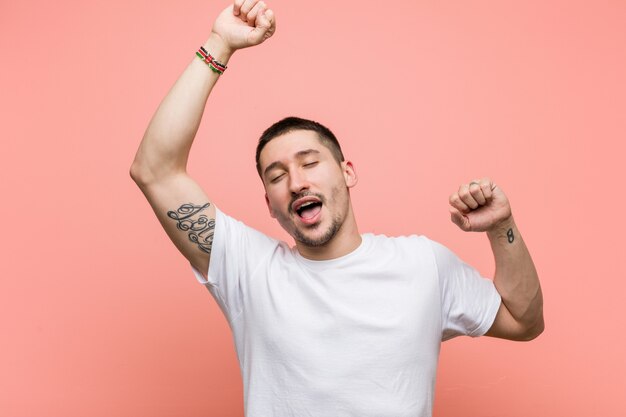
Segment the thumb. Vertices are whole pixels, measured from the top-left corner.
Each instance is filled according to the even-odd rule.
[[[470,223],[467,217],[463,215],[460,211],[453,207],[450,207],[449,209],[451,216],[451,221],[464,231],[468,231],[472,228],[471,227]]]

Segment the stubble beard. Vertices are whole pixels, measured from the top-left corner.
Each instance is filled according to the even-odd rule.
[[[294,239],[299,242],[307,246],[312,247],[319,247],[324,245],[334,238],[341,228],[342,222],[339,217],[332,218],[332,222],[329,227],[324,234],[316,239],[305,235],[302,230],[296,228],[294,231]]]
[[[332,219],[331,223],[325,233],[316,239],[306,235],[304,231],[296,227],[294,230],[293,237],[296,241],[310,247],[320,247],[326,244],[334,238],[340,230],[345,220],[345,215],[343,219],[340,213],[337,213]],[[340,187],[333,190],[331,201],[337,204],[341,191]],[[326,200],[320,195],[317,196],[326,204]],[[311,227],[314,229],[317,227]]]

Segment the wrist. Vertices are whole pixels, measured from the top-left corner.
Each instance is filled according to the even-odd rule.
[[[509,230],[515,229],[515,224],[512,214],[510,216],[500,221],[493,225],[490,229],[486,231],[488,236],[491,238],[503,237],[507,237]]]
[[[222,37],[214,32],[212,32],[208,39],[202,46],[218,61],[226,65],[235,50],[229,47]]]

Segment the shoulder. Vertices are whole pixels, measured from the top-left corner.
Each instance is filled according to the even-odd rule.
[[[250,226],[243,221],[236,218],[226,213],[216,206],[215,208],[216,214],[215,218],[216,222],[216,229],[219,225],[224,229],[234,232],[246,233],[256,235],[274,241],[279,242],[278,240],[271,237],[255,228]]]
[[[214,239],[214,244],[222,245],[226,248],[231,250],[231,254],[237,255],[240,250],[248,251],[252,248],[257,251],[263,252],[272,251],[279,246],[283,247],[288,245],[283,242],[268,235],[227,214],[216,206],[216,211]],[[238,254],[243,255],[243,253]]]

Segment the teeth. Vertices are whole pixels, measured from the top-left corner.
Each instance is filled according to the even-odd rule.
[[[300,209],[308,206],[314,203],[313,201],[309,201],[311,202],[307,202],[301,205],[300,208]]]

